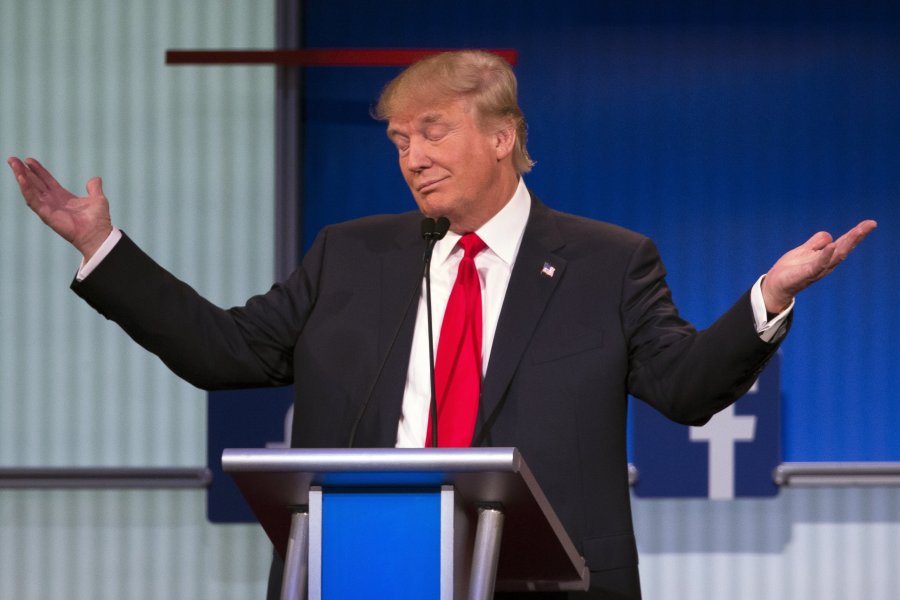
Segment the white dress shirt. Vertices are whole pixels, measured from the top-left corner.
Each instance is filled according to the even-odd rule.
[[[482,376],[486,372],[493,340],[502,305],[530,212],[531,200],[527,189],[520,177],[518,186],[511,200],[492,218],[475,232],[488,246],[474,258],[482,292],[483,336],[482,359]],[[396,443],[396,447],[424,447],[426,437],[431,395],[425,290],[423,285],[416,319],[409,365]],[[464,252],[457,244],[461,236],[449,231],[435,246],[431,264],[432,317],[435,355],[446,305]]]

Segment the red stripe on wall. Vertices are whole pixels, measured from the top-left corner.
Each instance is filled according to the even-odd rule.
[[[442,48],[416,49],[386,48],[382,49],[313,49],[279,50],[170,50],[166,51],[166,65],[208,65],[250,64],[291,66],[351,66],[364,67],[387,66],[405,66],[431,55],[451,50]],[[517,64],[517,51],[513,49],[484,49],[500,56],[512,64]]]

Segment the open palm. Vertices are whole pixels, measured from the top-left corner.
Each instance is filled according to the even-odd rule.
[[[780,312],[789,305],[795,295],[810,285],[832,272],[847,256],[877,225],[875,221],[867,220],[860,223],[836,240],[826,232],[818,232],[803,244],[783,255],[768,272],[764,281],[762,291],[767,310],[771,312]]]
[[[60,185],[57,181],[37,160],[29,158],[24,161],[14,157],[7,160],[14,173],[21,192],[28,206],[52,229],[76,247],[86,257],[90,257],[102,243],[112,230],[108,201],[102,192],[102,182],[98,176],[89,180],[86,187],[87,195],[82,197],[77,196]]]

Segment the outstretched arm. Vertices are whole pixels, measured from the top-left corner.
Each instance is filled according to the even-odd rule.
[[[784,254],[769,270],[762,284],[762,292],[767,311],[771,313],[779,313],[788,307],[796,294],[830,273],[878,224],[872,220],[864,220],[835,241],[828,232],[818,232],[802,245]]]
[[[28,206],[53,230],[76,247],[82,254],[86,262],[93,255],[110,233],[112,229],[108,202],[102,191],[102,183],[99,177],[90,178],[86,186],[87,196],[79,197],[62,187],[57,181],[37,160],[30,158],[23,161],[16,157],[10,157],[7,161],[15,176],[21,192]]]

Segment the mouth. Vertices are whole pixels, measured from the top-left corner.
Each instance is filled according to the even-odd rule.
[[[447,176],[443,177],[431,179],[421,183],[417,186],[416,191],[420,193],[427,193],[433,190],[436,186],[447,178]]]

